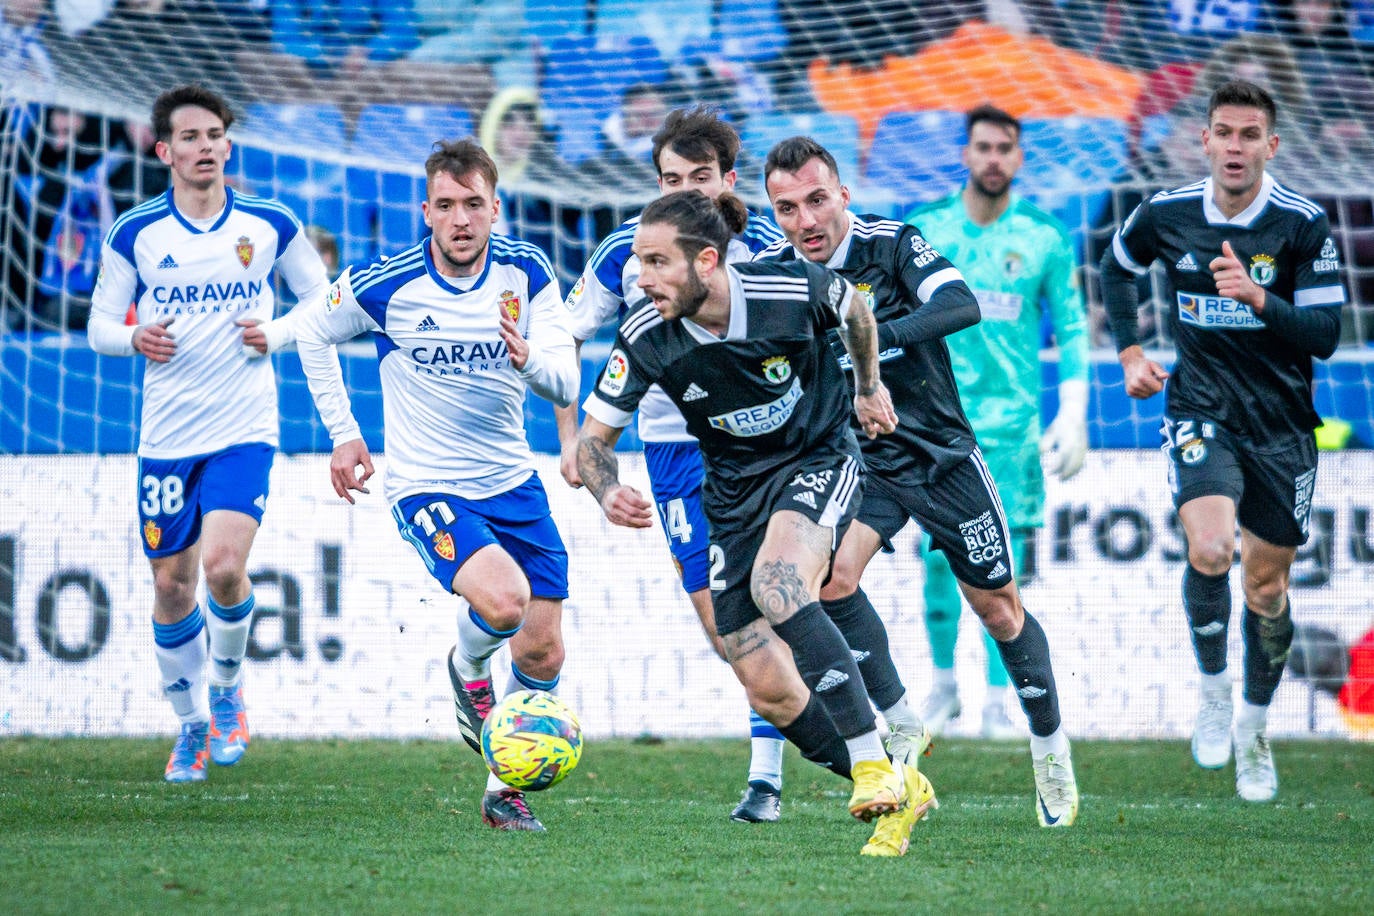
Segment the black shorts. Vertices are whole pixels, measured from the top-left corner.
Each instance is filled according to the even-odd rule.
[[[1202,418],[1165,418],[1161,429],[1169,462],[1169,481],[1175,509],[1195,498],[1212,495],[1226,496],[1236,503],[1240,526],[1276,546],[1297,547],[1307,542],[1318,457],[1313,434],[1293,438],[1277,444],[1256,445]]]
[[[932,548],[943,551],[956,578],[967,586],[987,590],[1000,588],[1013,580],[1015,564],[1011,560],[1011,538],[1001,501],[981,452],[977,449],[935,481],[927,483],[870,474],[857,520],[879,533],[885,550],[891,551],[891,539],[913,518],[929,536]]]
[[[770,518],[781,510],[797,511],[822,526],[833,529],[832,554],[854,517],[861,500],[864,484],[863,464],[857,454],[828,452],[785,467],[751,489],[741,501],[727,505],[713,498],[709,475],[704,492],[706,513],[710,529],[710,578],[717,633],[723,636],[740,629],[762,616],[752,597],[751,580],[755,559],[762,545]]]

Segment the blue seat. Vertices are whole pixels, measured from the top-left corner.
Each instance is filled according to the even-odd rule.
[[[722,57],[733,60],[762,61],[772,59],[784,50],[789,39],[778,10],[777,0],[722,0],[718,29]]]
[[[323,104],[308,105],[256,103],[248,106],[245,112],[245,133],[249,139],[235,145],[225,172],[249,193],[281,199],[313,199],[337,192],[344,181],[341,161],[315,157],[298,151],[316,148],[338,154],[344,146],[344,117],[338,106]],[[280,140],[287,151],[256,144],[255,138]],[[341,209],[335,224],[342,225]]]
[[[611,42],[598,42],[592,37],[561,39],[552,42],[545,56],[541,94],[547,123],[559,133],[559,153],[569,162],[574,164],[598,152],[596,134],[600,124],[619,104],[623,90],[637,83],[662,84],[668,77],[668,66],[650,38],[639,36]]]
[[[1019,190],[1061,220],[1078,237],[1099,221],[1110,199],[1110,184],[1127,172],[1129,161],[1129,130],[1125,121],[1111,118],[1091,118],[1071,116],[1063,118],[1029,119],[1023,121],[1022,140],[1026,160],[1018,177]]]
[[[825,146],[835,158],[842,183],[853,184],[860,179],[860,142],[858,121],[851,116],[818,112],[814,113],[775,113],[753,116],[746,123],[741,133],[742,146],[761,163],[771,148],[780,141],[796,135],[808,136]]]
[[[593,34],[599,42],[615,42],[640,36],[649,38],[666,58],[674,58],[684,44],[701,41],[711,36],[714,0],[596,0]]]
[[[545,49],[557,40],[589,35],[590,19],[587,0],[526,0],[524,14],[525,26],[522,37],[536,42]]]
[[[960,112],[932,110],[917,112],[890,112],[880,120],[870,147],[865,175],[865,195],[889,197],[898,201],[898,209],[928,201],[952,192],[963,184],[967,171],[962,163],[962,148],[965,142],[965,116]]]
[[[472,117],[466,109],[457,107],[415,104],[371,104],[361,110],[350,150],[356,155],[415,166],[423,163],[431,152],[435,141],[459,139],[472,135],[474,127]]]

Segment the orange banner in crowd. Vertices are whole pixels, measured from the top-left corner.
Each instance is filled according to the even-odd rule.
[[[888,57],[881,68],[865,69],[818,59],[810,64],[808,74],[815,97],[824,110],[857,118],[864,145],[869,143],[883,114],[893,111],[946,110],[963,111],[988,101],[1019,117],[1059,117],[1073,115],[1127,119],[1144,83],[1143,75],[1058,46],[1041,37],[1015,35],[999,27],[976,21],[965,24],[946,40],[928,46],[912,57]]]

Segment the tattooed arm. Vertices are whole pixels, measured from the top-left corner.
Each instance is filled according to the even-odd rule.
[[[626,527],[645,528],[652,526],[653,511],[652,504],[636,489],[619,482],[618,463],[613,450],[622,430],[605,424],[589,415],[584,420],[577,442],[577,469],[582,481],[601,507],[607,519],[614,524]]]

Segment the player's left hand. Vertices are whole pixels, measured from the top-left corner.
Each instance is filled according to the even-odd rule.
[[[517,325],[504,312],[500,317],[500,334],[508,349],[513,367],[518,370],[522,370],[526,367],[530,352],[529,343],[520,335]]]
[[[873,439],[882,434],[892,433],[897,427],[898,419],[887,387],[879,382],[875,391],[870,395],[856,394],[854,401],[855,411],[861,427],[869,439]]]
[[[1042,466],[1046,472],[1055,475],[1061,480],[1068,480],[1077,474],[1083,466],[1088,448],[1087,424],[1080,419],[1060,413],[1045,431],[1040,442],[1040,450]]]
[[[265,333],[260,327],[261,321],[257,319],[242,318],[235,321],[236,326],[243,327],[242,343],[247,350],[250,357],[257,355],[266,355],[268,351],[268,341]]]
[[[1261,314],[1264,306],[1265,292],[1263,288],[1253,281],[1228,240],[1222,242],[1222,256],[1212,260],[1209,264],[1219,295],[1247,304],[1256,315]]]

